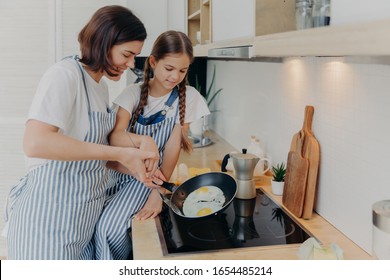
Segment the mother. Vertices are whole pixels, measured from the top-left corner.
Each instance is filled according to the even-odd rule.
[[[40,82],[29,113],[24,136],[24,147],[29,171],[11,191],[8,198],[6,215],[8,222],[8,259],[73,259],[90,258],[91,252],[86,248],[92,236],[96,222],[101,212],[105,198],[107,170],[105,165],[107,161],[118,161],[123,165],[137,178],[150,187],[157,187],[152,181],[152,176],[156,170],[159,157],[157,148],[151,137],[129,134],[137,147],[133,148],[108,146],[107,137],[114,125],[116,114],[109,109],[108,87],[103,77],[117,81],[127,68],[134,67],[134,57],[140,53],[147,34],[143,24],[132,12],[122,6],[106,6],[97,11],[81,31],[78,38],[80,44],[81,58],[71,57],[64,59],[53,66],[45,73]]]

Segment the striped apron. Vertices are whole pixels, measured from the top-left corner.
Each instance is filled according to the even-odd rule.
[[[151,190],[132,176],[115,171],[110,171],[110,178],[112,187],[108,191],[108,199],[101,217],[97,225],[94,238],[95,258],[99,260],[121,260],[128,259],[131,253],[132,247],[132,243],[130,235],[132,219],[137,212],[141,209],[146,202]],[[158,146],[160,158],[159,167],[162,162],[164,149],[165,145],[168,140],[175,125],[176,117],[178,113],[178,107],[177,105],[175,117],[165,118],[162,120],[158,116],[159,122],[157,123],[147,124],[142,116],[138,119],[134,127],[135,134],[147,135],[152,136]],[[168,100],[166,104],[169,108],[173,103],[177,96],[177,91],[172,101]]]
[[[51,160],[29,172],[10,192],[7,205],[7,213],[9,226],[7,239],[8,251],[8,259],[52,259],[71,260],[80,259],[83,252],[93,236],[94,229],[104,205],[108,175],[105,165],[107,161],[97,160],[71,161],[61,161]],[[106,113],[92,111],[89,99],[82,67],[77,63],[80,67],[88,102],[89,130],[83,141],[94,143],[108,145],[107,137],[115,123],[116,114],[108,108]]]

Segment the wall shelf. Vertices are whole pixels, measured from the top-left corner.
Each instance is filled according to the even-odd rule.
[[[199,10],[195,12],[194,13],[188,16],[188,20],[200,20],[200,10]]]
[[[211,12],[210,10],[211,6],[210,4],[211,0],[187,0],[187,17],[188,31],[188,35],[194,47],[199,44],[205,44],[212,41],[211,28]],[[200,43],[198,39],[198,32],[200,36]]]
[[[303,56],[390,56],[390,19],[383,19],[370,22],[332,26],[272,34],[231,41],[207,44],[208,45],[195,46],[194,51],[196,56],[207,56],[208,49],[223,47],[234,47],[246,45],[253,45],[253,55],[256,57],[280,57]]]

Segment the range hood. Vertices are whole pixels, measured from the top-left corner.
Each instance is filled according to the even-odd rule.
[[[231,47],[217,48],[209,49],[208,52],[208,57],[211,58],[232,59],[251,59],[253,56],[253,46],[249,45],[247,46]]]

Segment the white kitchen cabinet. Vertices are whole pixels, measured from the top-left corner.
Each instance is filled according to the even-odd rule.
[[[140,56],[147,56],[149,55],[153,44],[155,40],[161,33],[170,29],[177,30],[185,32],[185,2],[177,0],[161,0],[157,1],[153,0],[127,0],[127,5],[140,19],[145,25],[148,35],[141,53]]]
[[[359,23],[382,19],[390,18],[390,1],[386,0],[358,0],[360,1],[352,0],[332,0],[331,3],[331,25],[335,25],[353,23]]]
[[[185,1],[181,0],[168,0],[167,3],[168,7],[167,8],[168,15],[167,20],[167,29],[170,29],[179,31],[186,32],[186,22]]]
[[[212,39],[210,40],[211,44],[205,44],[206,42],[202,40],[201,44],[195,46],[195,56],[207,56],[208,49],[214,48],[249,45],[253,45],[254,38],[261,35],[295,30],[295,0],[246,0],[242,1],[226,0],[213,0],[210,5],[211,16],[210,20]],[[191,34],[191,28],[188,33]]]
[[[246,0],[242,1],[228,0],[213,0],[212,7],[212,20],[213,42],[219,42],[229,40],[234,40],[268,34],[282,32],[291,30],[295,30],[295,0]]]
[[[151,0],[127,0],[128,8],[132,10],[140,19],[144,24],[148,35],[141,53],[140,56],[149,56],[153,43],[159,34],[166,30],[167,30],[167,19],[168,15],[167,8],[167,0],[161,0],[157,1]]]
[[[255,36],[255,0],[249,0],[239,1],[233,0],[213,0],[212,5],[212,26],[213,42],[218,42],[235,39]]]

